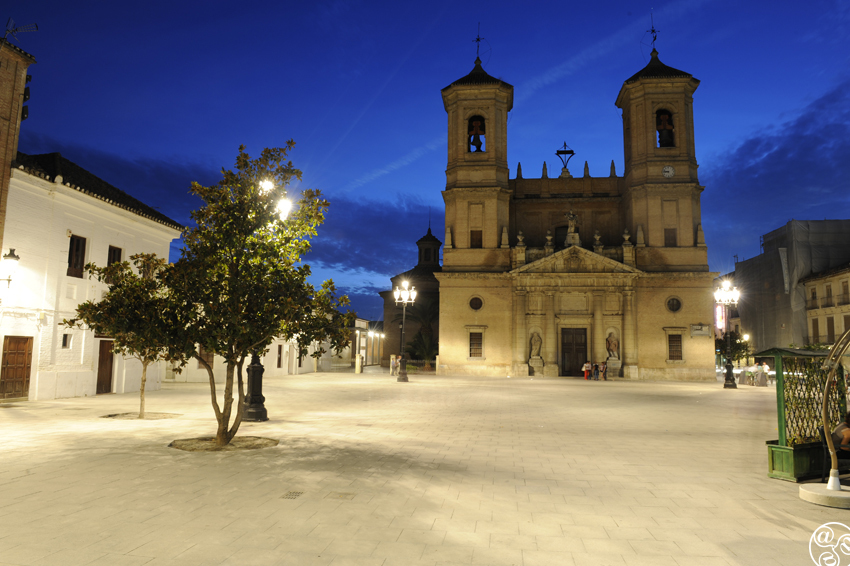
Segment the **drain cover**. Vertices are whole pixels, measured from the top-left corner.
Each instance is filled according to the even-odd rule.
[[[304,493],[300,491],[290,491],[280,497],[283,499],[295,499],[302,495]]]

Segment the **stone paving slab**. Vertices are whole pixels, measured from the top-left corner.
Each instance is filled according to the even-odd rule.
[[[102,415],[132,411],[139,402],[135,394],[15,404],[0,411],[0,565],[215,566],[219,565],[446,566],[458,565],[777,566],[810,564],[808,541],[815,527],[830,521],[850,523],[850,511],[812,505],[799,499],[797,485],[767,478],[765,440],[776,438],[774,389],[745,387],[725,391],[720,384],[411,376],[411,383],[401,384],[387,374],[308,374],[264,381],[270,422],[243,424],[239,434],[279,438],[279,446],[262,450],[224,453],[187,453],[167,447],[173,439],[213,435],[215,424],[206,384],[165,384],[162,391],[148,393],[147,410],[180,414],[174,419],[150,421],[102,419]]]

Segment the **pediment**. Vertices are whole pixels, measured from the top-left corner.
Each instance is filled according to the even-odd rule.
[[[594,274],[607,273],[638,274],[643,272],[637,269],[577,246],[572,246],[548,256],[514,269],[511,273],[516,274],[525,274],[538,273],[543,274],[568,273],[581,274],[579,273]]]

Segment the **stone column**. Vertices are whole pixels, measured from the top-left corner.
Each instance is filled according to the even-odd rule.
[[[546,292],[546,320],[545,339],[544,370],[544,376],[549,377],[557,377],[559,374],[559,369],[557,361],[557,323],[555,313],[555,292]]]
[[[514,363],[513,371],[515,376],[528,376],[527,344],[528,343],[526,313],[527,313],[527,291],[516,291],[514,295],[515,315],[514,314],[515,326]]]
[[[637,355],[635,321],[633,307],[633,302],[634,290],[623,291],[623,331],[620,346],[620,353],[624,369],[624,377],[631,378],[637,378]]]
[[[604,292],[600,291],[592,291],[593,315],[593,319],[592,338],[593,342],[592,351],[593,356],[592,363],[600,363],[607,358],[607,354],[605,344],[605,331],[603,318],[604,298]]]

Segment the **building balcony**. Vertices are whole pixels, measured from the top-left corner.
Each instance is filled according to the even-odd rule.
[[[836,301],[837,305],[846,305],[850,304],[850,294],[844,293],[846,294],[841,294],[836,297]]]
[[[806,305],[806,309],[808,310],[812,310],[820,308],[819,302],[817,298],[815,298],[807,300]]]
[[[821,299],[821,308],[825,308],[832,307],[835,305],[834,299],[832,296],[828,296]]]

